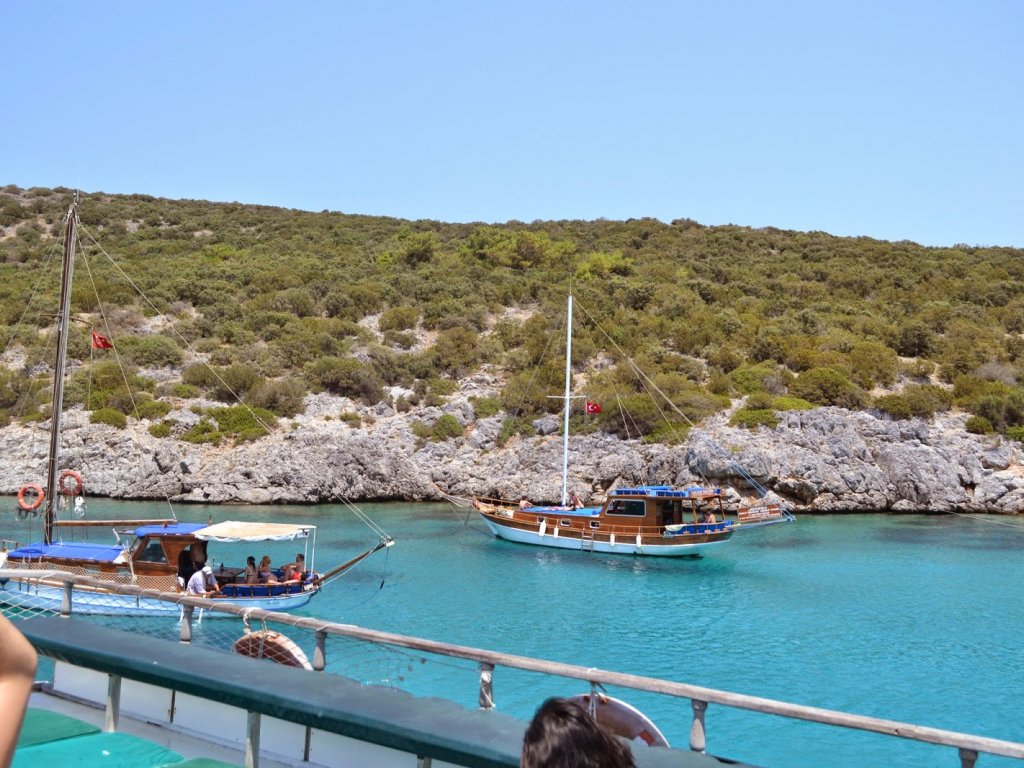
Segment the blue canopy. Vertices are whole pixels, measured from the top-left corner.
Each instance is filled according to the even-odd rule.
[[[134,535],[138,537],[149,536],[184,536],[191,535],[196,531],[208,526],[204,523],[175,523],[166,525],[147,525],[135,529]]]
[[[55,543],[48,545],[40,542],[24,546],[8,553],[9,559],[39,559],[56,560],[63,559],[86,560],[98,562],[114,562],[125,554],[124,548],[118,545],[107,545],[84,542],[75,542]]]

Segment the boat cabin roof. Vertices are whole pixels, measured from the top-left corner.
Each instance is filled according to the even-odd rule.
[[[9,552],[8,557],[14,559],[37,559],[42,558],[87,561],[102,563],[124,562],[124,548],[119,545],[110,545],[85,542],[59,542],[50,544],[38,543],[30,544]]]
[[[717,487],[693,487],[682,489],[675,489],[669,486],[641,486],[632,488],[619,488],[612,491],[612,496],[641,496],[665,498],[705,498],[721,495],[721,489]]]
[[[213,541],[223,543],[269,541],[289,541],[300,538],[305,538],[317,526],[309,525],[231,521],[210,525],[199,523],[178,523],[163,525],[149,525],[136,528],[133,535],[140,538],[185,537],[206,541]]]

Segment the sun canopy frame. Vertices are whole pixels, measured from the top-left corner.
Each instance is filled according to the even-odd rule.
[[[234,521],[225,521],[196,530],[193,535],[200,540],[224,543],[268,541],[288,541],[307,538],[316,527],[312,525],[304,525]]]

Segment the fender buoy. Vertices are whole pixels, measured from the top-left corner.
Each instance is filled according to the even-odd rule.
[[[45,499],[45,492],[42,486],[38,483],[29,483],[20,488],[17,498],[19,507],[25,511],[33,511],[39,508]],[[30,498],[34,495],[34,499]]]
[[[81,476],[76,472],[72,470],[66,470],[59,475],[58,484],[61,493],[68,496],[79,496],[82,494],[84,487]],[[66,481],[72,481],[70,484]]]

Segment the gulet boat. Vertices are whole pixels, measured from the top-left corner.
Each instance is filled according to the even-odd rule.
[[[742,504],[725,503],[730,496],[719,487],[703,485],[677,488],[662,484],[612,489],[601,506],[584,506],[568,489],[569,421],[571,400],[571,354],[573,298],[569,295],[567,312],[561,504],[533,505],[524,499],[519,502],[484,498],[474,498],[472,505],[495,536],[513,542],[589,552],[670,557],[695,556],[724,544],[738,531],[796,520],[781,503],[765,501],[765,490],[754,484],[760,496],[754,503]]]

